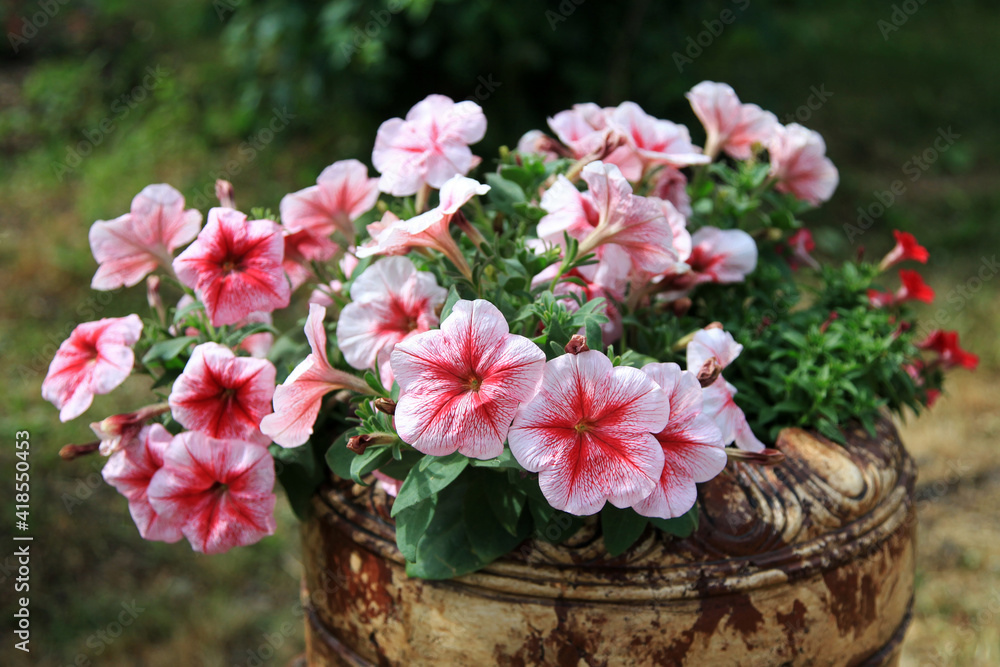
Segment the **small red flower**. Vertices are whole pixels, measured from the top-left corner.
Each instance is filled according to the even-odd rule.
[[[973,371],[978,366],[979,360],[978,356],[962,349],[959,344],[958,331],[933,330],[927,338],[917,344],[918,348],[935,352],[939,354],[938,361],[944,371],[959,366]]]
[[[235,323],[255,312],[269,312],[289,305],[291,289],[282,266],[285,242],[280,227],[271,220],[247,221],[247,215],[233,209],[213,208],[209,213],[207,226],[199,233],[197,240],[174,260],[173,267],[180,281],[185,285],[196,290],[200,300],[204,303],[213,327]]]
[[[819,269],[820,265],[810,254],[815,248],[815,242],[810,231],[806,229],[800,229],[788,238],[788,244],[791,254],[789,260],[789,264],[792,269],[797,269],[801,266],[805,265],[815,269]]]
[[[882,260],[880,264],[880,269],[885,269],[898,263],[908,260],[912,260],[926,264],[929,257],[929,253],[927,249],[920,245],[912,234],[894,229],[893,233],[896,240],[896,245]]]
[[[894,305],[911,300],[916,300],[931,304],[935,295],[934,290],[925,283],[917,271],[902,269],[898,272],[903,285],[894,293],[882,292],[872,289],[868,290],[868,295],[871,305],[876,308]]]

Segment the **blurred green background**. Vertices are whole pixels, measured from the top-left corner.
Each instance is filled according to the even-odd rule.
[[[688,124],[697,142],[704,137],[682,94],[703,79],[729,82],[742,98],[821,132],[842,179],[833,201],[808,216],[823,258],[847,257],[863,247],[876,257],[889,249],[893,227],[911,231],[932,251],[926,275],[940,296],[924,313],[962,334],[963,343],[983,357],[978,373],[956,372],[947,395],[924,420],[904,424],[904,437],[921,465],[919,590],[904,665],[1000,665],[1000,524],[994,509],[1000,502],[998,293],[994,255],[1000,245],[1000,59],[996,54],[1000,9],[988,0],[816,3],[803,0],[674,1],[522,0],[212,0],[8,0],[0,13],[6,37],[0,49],[0,321],[2,470],[13,477],[15,431],[30,430],[32,447],[32,655],[25,661],[4,637],[0,663],[41,665],[282,665],[302,649],[301,619],[297,612],[297,529],[286,503],[279,506],[279,534],[253,547],[214,557],[195,555],[183,544],[144,543],[137,535],[123,498],[99,479],[100,460],[59,461],[60,446],[91,439],[86,422],[141,405],[145,387],[138,381],[97,400],[85,418],[64,426],[38,393],[54,350],[77,323],[144,308],[142,289],[108,295],[87,288],[95,267],[86,238],[92,221],[125,213],[133,196],[147,183],[170,182],[203,212],[213,203],[212,185],[218,176],[233,181],[239,207],[276,207],[282,194],[308,186],[332,160],[350,156],[369,161],[376,127],[432,92],[479,101],[489,120],[488,134],[475,151],[486,159],[573,102],[634,100],[654,115]],[[3,627],[9,629],[13,582],[11,547],[0,549]],[[4,481],[2,535],[13,531],[13,492]],[[859,207],[873,217],[861,236],[845,234],[844,224],[858,226]],[[124,605],[140,610],[124,629],[115,625]],[[887,194],[898,179],[903,194]]]

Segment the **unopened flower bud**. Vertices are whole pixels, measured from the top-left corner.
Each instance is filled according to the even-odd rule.
[[[396,437],[390,434],[384,433],[376,433],[374,434],[363,434],[352,436],[348,441],[346,446],[350,450],[359,455],[363,454],[369,446],[378,445],[385,445],[395,443]]]
[[[148,420],[170,410],[168,403],[161,403],[144,407],[134,412],[114,415],[90,424],[91,429],[100,438],[99,447],[102,455],[108,456],[116,451],[132,444],[138,437],[141,430]]]
[[[229,181],[222,179],[218,179],[215,184],[215,194],[221,205],[221,206],[234,209],[236,208],[234,197],[234,190],[233,185]]]
[[[76,445],[70,444],[63,447],[59,450],[59,456],[64,460],[71,461],[79,457],[98,451],[102,441],[97,440],[93,442],[80,445]]]
[[[586,339],[582,334],[574,334],[564,348],[566,353],[575,355],[590,350],[587,344]]]
[[[721,373],[722,367],[715,357],[710,357],[698,372],[697,377],[700,384],[703,388],[710,386],[717,380]]]
[[[724,329],[723,325],[719,321],[715,321],[710,323],[704,327],[705,330],[718,329]]]
[[[151,275],[147,277],[147,300],[149,305],[158,315],[162,323],[166,323],[166,312],[160,292],[161,278],[155,275]]]
[[[396,402],[390,399],[382,397],[378,397],[373,401],[375,408],[384,413],[390,415],[394,415],[396,408]]]
[[[674,315],[678,317],[681,317],[687,314],[690,310],[693,304],[692,300],[687,297],[683,297],[676,300],[671,303],[671,309]]]

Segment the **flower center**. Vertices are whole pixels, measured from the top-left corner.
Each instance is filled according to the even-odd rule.
[[[575,425],[574,430],[579,434],[585,433],[591,430],[592,424],[586,421],[581,421]]]
[[[238,268],[238,262],[234,259],[227,259],[222,265],[222,270],[227,273],[235,272]]]
[[[482,384],[482,378],[478,377],[477,375],[473,374],[467,378],[466,382],[468,389],[474,392],[478,392]]]
[[[216,481],[209,490],[209,493],[220,495],[220,496],[224,494],[228,491],[228,485],[218,481]]]

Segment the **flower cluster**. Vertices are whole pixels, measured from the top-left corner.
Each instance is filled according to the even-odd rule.
[[[533,129],[479,180],[469,175],[482,161],[470,148],[487,132],[481,107],[434,94],[380,128],[371,154],[377,177],[355,159],[333,163],[310,186],[282,198],[278,212],[237,210],[231,184],[219,182],[220,205],[201,218],[170,185],[150,185],[135,197],[129,214],[94,224],[89,237],[98,267],[92,287],[107,290],[146,282],[150,313],[81,324],[57,352],[41,391],[67,421],[85,413],[95,395],[111,392],[133,373],[151,375],[158,402],[92,423],[99,442],[66,448],[66,457],[97,449],[108,458],[103,477],[123,494],[143,538],[173,542],[185,536],[195,550],[214,554],[254,542],[275,531],[273,481],[281,478],[297,513],[330,477],[378,487],[392,497],[398,544],[414,577],[454,576],[481,567],[529,537],[563,540],[590,514],[628,526],[605,534],[609,553],[622,553],[649,525],[679,536],[694,529],[698,489],[733,461],[780,461],[773,447],[780,426],[805,425],[838,440],[841,425],[855,419],[869,427],[879,411],[928,406],[939,394],[943,370],[975,367],[978,358],[960,348],[955,332],[934,331],[919,341],[906,303],[934,298],[916,271],[900,269],[901,288],[883,293],[874,285],[887,269],[905,261],[928,262],[928,252],[908,233],[896,232],[897,246],[877,264],[860,261],[835,268],[812,257],[817,245],[797,216],[832,197],[839,178],[820,135],[740,100],[728,85],[704,81],[686,94],[706,136],[701,149],[684,125],[652,116],[631,101],[610,109],[581,103],[548,119],[551,135]],[[778,298],[797,302],[802,271],[821,286],[816,298],[778,314],[772,308]],[[309,310],[303,322],[284,332],[274,326]],[[436,539],[458,529],[463,539]]]

